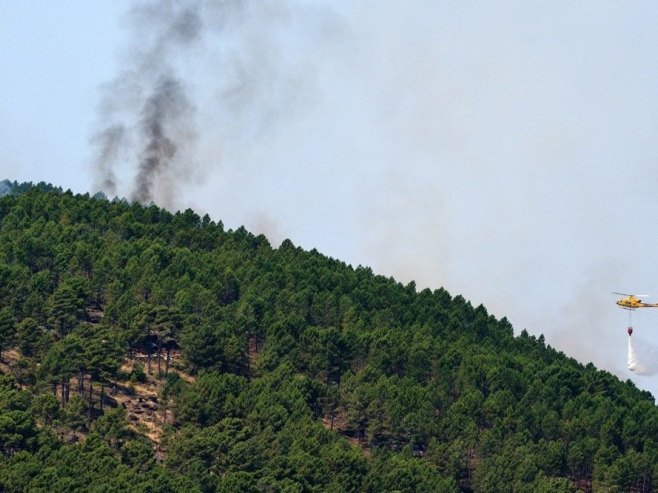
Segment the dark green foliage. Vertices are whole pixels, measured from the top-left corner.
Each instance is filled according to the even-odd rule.
[[[5,308],[6,309],[0,310],[0,358],[1,360],[2,352],[3,348],[7,346],[11,342],[16,330],[16,326],[14,317],[9,309]]]
[[[15,377],[0,378],[0,489],[7,491],[164,491],[495,492],[654,491],[658,486],[658,413],[651,395],[591,365],[583,366],[524,331],[516,338],[507,319],[497,320],[484,309],[442,289],[417,291],[414,283],[403,285],[361,266],[354,268],[314,251],[306,252],[287,239],[277,248],[242,228],[232,231],[190,210],[173,213],[154,207],[80,196],[51,187],[8,183],[0,200],[0,351],[16,347],[22,356],[12,367]],[[157,456],[147,440],[128,429],[124,409],[110,406],[92,393],[113,384],[119,376],[135,383],[158,378],[160,411],[170,423]],[[133,374],[118,371],[125,357],[133,358]],[[60,438],[73,431],[80,441],[71,445]]]
[[[16,343],[23,356],[30,357],[35,355],[39,350],[39,342],[43,334],[41,329],[37,323],[33,318],[27,317],[18,324],[16,332]]]
[[[30,409],[33,416],[44,424],[46,425],[50,425],[60,418],[61,414],[60,404],[55,396],[50,393],[42,393],[33,398]]]

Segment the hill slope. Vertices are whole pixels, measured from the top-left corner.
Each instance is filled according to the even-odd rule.
[[[653,491],[658,479],[658,414],[651,395],[590,365],[582,365],[525,333],[515,338],[510,324],[442,289],[417,291],[413,283],[406,285],[285,242],[278,249],[242,228],[232,231],[190,210],[173,214],[158,208],[80,196],[47,187],[27,187],[0,198],[0,348],[5,350],[5,375],[0,382],[0,484],[6,491],[108,491],[466,491]],[[134,416],[140,408],[159,431],[149,430]],[[122,407],[130,394],[140,407]],[[151,385],[148,395],[139,393],[142,381]]]

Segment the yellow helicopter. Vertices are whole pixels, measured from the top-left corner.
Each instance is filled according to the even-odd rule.
[[[627,332],[630,338],[633,332],[631,316],[632,312],[633,311],[638,308],[643,308],[658,307],[658,304],[646,303],[641,300],[642,297],[646,297],[649,295],[636,295],[624,293],[614,292],[613,293],[624,297],[615,302],[619,306],[623,309],[629,310],[629,316]]]
[[[645,303],[640,299],[649,295],[636,295],[624,293],[614,292],[613,293],[624,297],[617,301],[616,302],[617,305],[624,309],[630,310],[634,310],[638,308],[658,307],[658,303],[654,304],[650,303]]]

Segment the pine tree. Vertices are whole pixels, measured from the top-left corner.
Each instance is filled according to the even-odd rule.
[[[16,325],[15,320],[10,309],[9,308],[5,308],[0,311],[0,361],[2,357],[2,351],[12,340],[14,336],[16,329]]]

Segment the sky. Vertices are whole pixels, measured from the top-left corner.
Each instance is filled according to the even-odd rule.
[[[658,395],[658,309],[633,313],[634,347],[645,376],[627,370],[627,313],[615,307],[613,291],[651,294],[647,301],[658,302],[657,228],[658,206],[658,5],[654,2],[393,1],[279,0],[161,0],[141,3],[130,0],[5,0],[0,3],[0,179],[48,182],[83,193],[102,189],[109,195],[156,203],[173,210],[191,208],[227,225],[265,234],[275,248],[284,239],[401,281],[435,289],[441,287],[510,320],[516,330],[545,335],[547,343],[584,363],[591,362]]]

